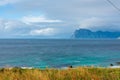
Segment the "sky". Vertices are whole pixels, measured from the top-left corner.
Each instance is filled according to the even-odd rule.
[[[116,9],[106,0],[0,0],[0,38],[43,38],[41,39],[48,38],[70,38],[73,34],[76,29],[85,28],[85,29],[89,29],[93,31],[101,30],[104,31],[120,31],[120,11]],[[111,0],[111,2],[115,4],[119,9],[120,7],[120,0]]]

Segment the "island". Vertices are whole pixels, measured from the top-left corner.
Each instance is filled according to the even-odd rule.
[[[102,30],[96,31],[92,31],[88,29],[77,29],[79,30],[75,30],[73,36],[74,38],[81,39],[104,39],[102,38],[108,39],[112,39],[110,38],[115,39],[119,39],[120,37],[120,32],[118,31],[112,31],[114,32],[110,31],[100,31]]]

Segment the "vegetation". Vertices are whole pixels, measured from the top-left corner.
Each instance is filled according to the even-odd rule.
[[[0,80],[120,80],[120,68],[102,68],[86,67],[78,67],[80,68],[76,68],[62,69],[47,69],[43,70],[37,69],[27,69],[15,68],[9,69],[11,68],[6,68],[0,69]]]

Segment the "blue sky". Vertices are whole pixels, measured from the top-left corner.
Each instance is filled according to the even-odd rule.
[[[0,0],[0,38],[67,38],[71,37],[71,36],[76,29],[83,28],[89,29],[94,31],[99,30],[100,30],[107,31],[105,30],[112,31],[120,31],[120,12],[114,8],[111,4],[106,1],[108,0]],[[110,0],[119,8],[120,8],[120,0]]]

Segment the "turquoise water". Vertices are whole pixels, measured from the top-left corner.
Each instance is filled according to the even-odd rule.
[[[58,68],[70,66],[70,65],[77,66],[84,66],[84,65],[88,66],[92,65],[97,66],[110,66],[108,65],[112,63],[119,62],[120,60],[120,40],[48,40],[30,39],[1,39],[0,42],[0,67],[5,67],[7,66],[12,67],[16,66],[21,67],[35,67],[39,68],[52,67]]]

